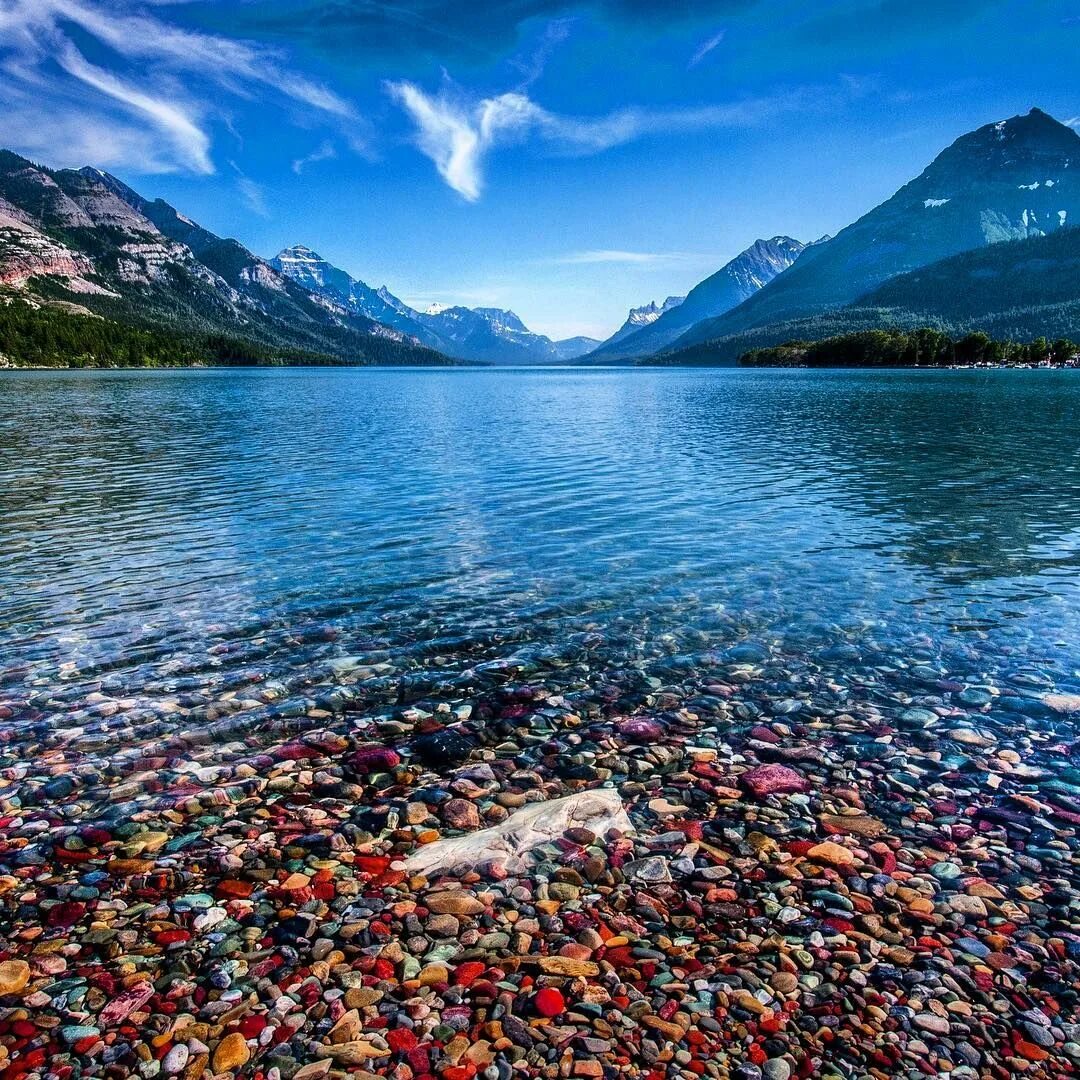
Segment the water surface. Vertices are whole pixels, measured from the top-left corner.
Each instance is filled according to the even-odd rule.
[[[0,669],[16,687],[108,675],[114,691],[183,669],[195,686],[259,659],[262,677],[285,678],[317,660],[365,652],[389,658],[435,649],[459,672],[475,660],[555,657],[580,633],[605,634],[613,663],[673,632],[668,651],[723,648],[748,638],[798,654],[849,643],[881,653],[977,648],[988,664],[1028,662],[1068,682],[1076,662],[1080,509],[1080,378],[1066,371],[900,372],[289,369],[231,371],[3,373],[0,382]]]

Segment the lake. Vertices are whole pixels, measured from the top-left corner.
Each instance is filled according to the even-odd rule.
[[[557,1075],[573,1041],[577,1077],[608,1078],[650,1062],[649,1078],[743,1080],[880,1075],[1066,1075],[1080,1060],[1080,750],[1075,721],[1080,712],[1080,375],[1054,371],[290,370],[5,373],[0,386],[0,1000],[26,1003],[31,1020],[2,1021],[17,1076],[71,1055],[93,1075],[327,1077],[369,1064],[400,1080]]]
[[[348,635],[385,625],[413,637],[497,632],[554,645],[579,622],[640,624],[642,634],[711,620],[722,607],[732,634],[875,634],[899,647],[910,634],[1029,650],[1034,661],[1075,662],[1080,511],[1080,379],[1059,372],[831,372],[289,369],[232,371],[15,373],[0,378],[0,646],[9,665],[28,663],[43,675],[63,664],[135,671],[149,639],[157,654],[200,655],[209,641],[326,623]]]

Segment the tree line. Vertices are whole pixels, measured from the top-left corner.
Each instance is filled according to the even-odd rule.
[[[775,346],[751,349],[740,356],[738,365],[749,367],[942,367],[983,364],[1004,366],[1047,363],[1066,366],[1080,355],[1080,346],[1066,338],[1051,341],[1042,336],[1028,343],[993,339],[983,332],[973,332],[957,338],[935,329],[924,327],[910,331],[892,330],[867,330],[835,336],[818,341],[791,341]]]
[[[340,365],[347,362],[333,355],[299,348],[275,347],[215,332],[195,332],[173,328],[133,325],[89,314],[77,313],[52,302],[37,307],[22,300],[0,296],[0,366],[101,368],[116,367],[148,368],[181,367],[205,364],[240,366],[271,365]],[[356,357],[354,363],[426,363],[431,358],[446,360],[427,350],[373,337],[363,341],[365,355]]]

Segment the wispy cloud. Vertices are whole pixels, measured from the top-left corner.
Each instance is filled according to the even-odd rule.
[[[247,176],[235,161],[230,160],[229,164],[237,176],[237,188],[243,201],[251,211],[261,217],[267,218],[271,216],[263,187]]]
[[[337,157],[337,151],[333,144],[327,140],[314,150],[305,156],[292,160],[292,171],[298,175],[302,173],[308,166],[324,161],[333,159]]]
[[[186,161],[193,171],[210,174],[214,169],[209,156],[210,138],[198,125],[191,113],[183,107],[161,99],[143,91],[108,72],[88,62],[72,44],[64,44],[56,60],[65,71],[87,86],[142,115],[162,131],[174,146],[178,159]]]
[[[211,128],[214,118],[226,123],[225,104],[229,99],[248,98],[256,89],[272,103],[303,106],[315,116],[353,129],[358,119],[352,105],[331,90],[291,69],[283,52],[256,44],[180,28],[132,0],[0,0],[0,108],[4,112],[5,141],[31,153],[41,144],[50,148],[50,159],[74,165],[89,148],[95,150],[94,164],[124,165],[143,171],[213,172]],[[48,140],[34,129],[48,128]],[[10,132],[27,136],[20,143]]]
[[[542,77],[548,63],[559,46],[568,39],[577,20],[573,15],[560,18],[554,19],[548,23],[539,42],[529,56],[512,59],[511,64],[521,70],[523,78],[517,89],[523,92],[528,89]]]
[[[704,257],[699,254],[680,252],[644,252],[600,249],[575,252],[553,258],[549,261],[557,265],[625,264],[650,266],[674,263],[697,262]]]
[[[723,42],[725,35],[725,30],[720,30],[703,42],[701,44],[692,55],[688,63],[688,68],[694,68],[709,54]]]
[[[447,184],[469,201],[479,200],[483,187],[483,169],[486,157],[497,146],[523,142],[556,153],[582,155],[598,153],[645,136],[748,126],[794,104],[799,95],[678,109],[627,108],[591,118],[552,113],[519,91],[493,97],[475,99],[449,85],[437,94],[429,94],[410,81],[387,82],[387,92],[406,111],[414,125],[416,146],[431,159]]]

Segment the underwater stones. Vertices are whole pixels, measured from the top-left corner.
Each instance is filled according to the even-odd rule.
[[[461,734],[451,729],[443,729],[438,731],[420,735],[411,742],[411,751],[425,765],[444,768],[458,764],[468,758],[473,748],[473,743]]]
[[[1080,1065],[1080,934],[1073,933],[1080,880],[1080,745],[1069,720],[1006,679],[980,648],[945,656],[927,633],[901,656],[883,627],[865,632],[815,627],[810,648],[719,612],[717,626],[643,631],[588,613],[589,631],[539,648],[500,636],[427,646],[407,627],[407,647],[395,652],[379,638],[339,684],[311,684],[325,664],[292,663],[299,635],[288,634],[288,664],[198,665],[139,703],[138,721],[66,680],[44,679],[39,704],[12,703],[20,726],[0,725],[0,960],[26,963],[29,979],[0,1009],[0,1065],[19,1063],[12,1080],[50,1076],[198,1080],[214,1075],[284,1080],[551,1080],[608,1076],[780,1080],[842,1072],[871,1076],[1059,1077]],[[462,741],[444,765],[419,754],[424,738],[449,734]],[[859,666],[823,660],[825,647],[851,635]],[[735,661],[724,648],[750,633],[763,651]],[[964,688],[1013,687],[987,703]]]
[[[765,764],[743,772],[738,778],[740,786],[758,798],[765,798],[771,795],[805,793],[811,791],[811,784],[802,774],[787,766],[776,764]]]
[[[664,725],[658,720],[642,717],[631,717],[620,721],[616,726],[616,730],[621,737],[631,743],[646,745],[657,743],[663,739],[665,732]]]
[[[21,960],[7,960],[0,963],[0,997],[19,994],[27,987],[30,977],[30,968],[28,962]]]

